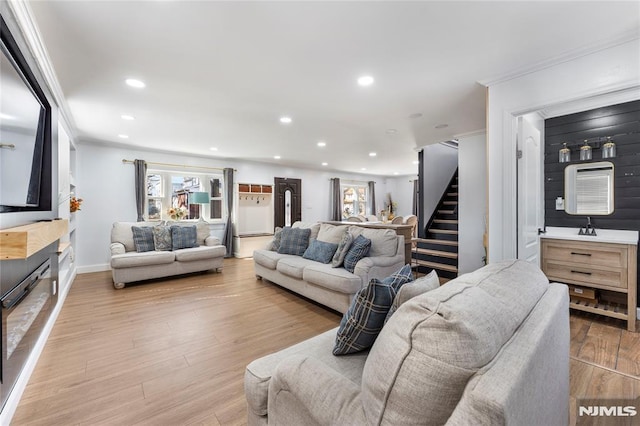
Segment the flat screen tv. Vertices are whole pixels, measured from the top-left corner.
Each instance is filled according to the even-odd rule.
[[[51,109],[47,100],[2,19],[1,26],[0,57],[0,212],[41,210],[51,210]]]

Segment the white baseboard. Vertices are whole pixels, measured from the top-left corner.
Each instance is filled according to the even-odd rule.
[[[85,273],[100,272],[112,270],[111,269],[109,264],[95,264],[97,265],[93,265],[79,266],[77,268],[77,272],[80,273]]]

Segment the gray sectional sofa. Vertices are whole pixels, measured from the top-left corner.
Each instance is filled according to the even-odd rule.
[[[158,222],[114,222],[111,233],[111,263],[114,287],[119,290],[124,287],[126,283],[208,270],[221,271],[226,250],[225,246],[221,245],[219,239],[210,235],[210,227],[205,221],[195,222],[173,222],[172,225],[185,226],[191,226],[196,225],[198,247],[186,248],[173,251],[157,251],[137,252],[134,242],[132,226],[145,227],[152,227],[158,225]]]
[[[279,253],[268,249],[254,251],[253,255],[256,277],[263,278],[311,299],[342,313],[347,310],[356,292],[369,283],[372,278],[381,279],[398,270],[404,265],[404,238],[396,234],[394,230],[371,229],[355,226],[297,222],[292,225],[293,228],[311,228],[311,239],[340,241],[340,234],[349,231],[354,237],[361,235],[371,240],[371,246],[368,256],[360,260],[356,265],[353,273],[339,267],[335,268],[330,264],[325,264],[299,256]]]
[[[551,283],[537,267],[523,261],[508,261],[493,264],[459,277],[436,289],[415,297],[400,306],[383,328],[370,350],[340,357],[332,355],[337,329],[332,330],[281,351],[253,361],[246,369],[245,382],[249,425],[410,425],[566,425],[569,419],[569,315],[567,286]]]

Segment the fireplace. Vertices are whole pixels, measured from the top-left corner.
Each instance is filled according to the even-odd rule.
[[[0,305],[2,321],[0,371],[0,402],[3,407],[51,314],[57,298],[57,243],[53,243],[24,260],[0,260]]]

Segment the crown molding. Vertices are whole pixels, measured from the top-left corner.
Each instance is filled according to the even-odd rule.
[[[489,87],[532,73],[583,57],[591,54],[633,41],[640,38],[640,30],[636,29],[618,35],[614,37],[589,45],[574,49],[554,57],[539,62],[534,64],[514,69],[505,73],[477,81],[484,86]]]
[[[8,0],[9,9],[13,15],[16,22],[35,61],[38,68],[45,79],[45,83],[49,89],[59,109],[59,113],[66,131],[71,139],[75,140],[77,136],[75,130],[77,128],[75,122],[58,81],[57,76],[37,25],[34,18],[32,10],[26,1],[22,0]]]

